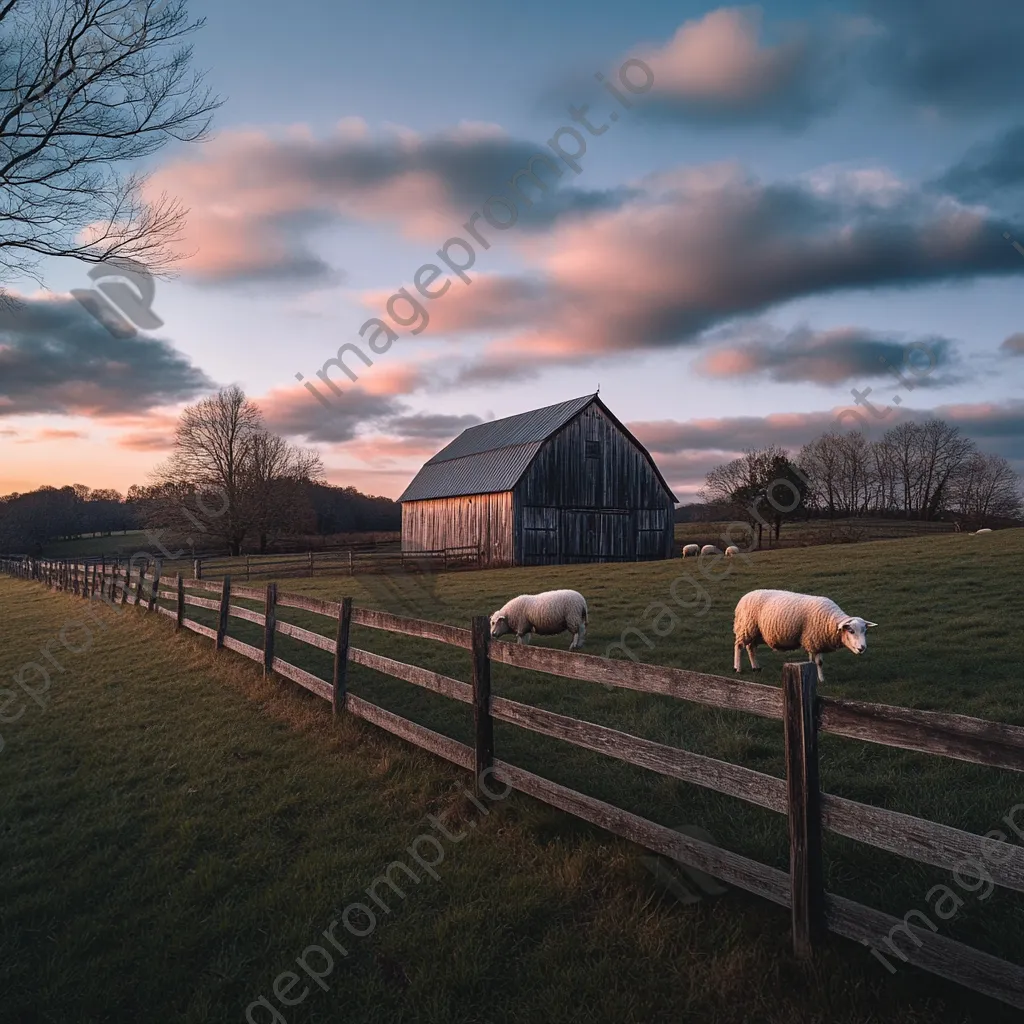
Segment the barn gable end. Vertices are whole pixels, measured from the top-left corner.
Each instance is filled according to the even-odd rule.
[[[672,511],[676,500],[648,453],[595,394],[467,429],[424,465],[400,498],[403,511],[402,548],[411,551],[480,544],[487,565],[537,564],[585,561],[640,560],[669,557],[672,550]]]

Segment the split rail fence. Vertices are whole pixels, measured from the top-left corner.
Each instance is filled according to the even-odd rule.
[[[1024,728],[963,716],[817,696],[815,667],[808,663],[784,665],[782,688],[659,665],[619,661],[584,654],[491,641],[487,616],[474,617],[470,629],[355,607],[350,596],[337,603],[279,591],[273,582],[262,588],[175,576],[169,587],[157,562],[149,579],[144,568],[129,575],[95,565],[25,559],[0,559],[0,570],[85,598],[145,606],[175,620],[176,629],[189,629],[263,666],[263,672],[287,678],[331,703],[335,715],[347,712],[474,773],[479,792],[485,771],[504,784],[657,853],[692,866],[790,910],[795,954],[808,959],[827,931],[869,945],[902,933],[908,944],[898,955],[917,967],[1018,1008],[1024,1008],[1024,968],[824,889],[822,838],[825,830],[937,868],[956,870],[969,859],[983,859],[994,884],[1024,893],[1024,847],[821,791],[818,766],[818,734],[823,733],[1020,772],[1024,771]],[[493,721],[507,723],[786,815],[790,840],[789,873],[688,836],[495,758]],[[649,693],[783,722],[786,775],[785,779],[490,694],[492,663]],[[347,691],[347,665],[359,664],[473,707],[474,743],[471,747],[395,714]],[[463,648],[471,655],[472,684],[352,646],[349,639],[352,624]],[[281,634],[334,655],[332,679],[325,679],[275,656],[275,637]],[[331,635],[311,631],[276,618],[279,606],[324,616]],[[262,648],[227,635],[231,616],[263,627]],[[218,612],[215,630],[185,616],[189,605]],[[263,603],[263,613],[233,604],[232,597]],[[189,589],[217,595],[202,598]]]

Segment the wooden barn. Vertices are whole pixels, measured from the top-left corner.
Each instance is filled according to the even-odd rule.
[[[471,427],[458,436],[422,467],[399,499],[402,505],[402,549],[409,552],[480,545],[485,566],[501,566],[665,559],[672,556],[674,496],[648,452],[595,394]]]

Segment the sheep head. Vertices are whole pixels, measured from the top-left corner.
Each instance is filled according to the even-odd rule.
[[[848,617],[839,622],[839,635],[844,646],[855,654],[863,654],[867,647],[866,629],[877,625],[876,623],[870,622],[859,617]]]
[[[509,625],[508,621],[507,614],[500,610],[492,614],[490,621],[490,630],[492,638],[498,638],[513,631]]]

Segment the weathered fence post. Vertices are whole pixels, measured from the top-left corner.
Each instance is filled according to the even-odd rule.
[[[148,568],[148,563],[145,563],[140,566],[138,582],[135,590],[134,605],[136,606],[140,605],[141,601],[143,585],[145,578],[146,571]]]
[[[792,920],[794,951],[799,959],[810,959],[815,945],[823,934],[825,922],[816,705],[817,668],[812,662],[783,665],[784,714],[792,908]]]
[[[202,580],[202,560],[198,558],[193,560],[193,578],[197,580]]]
[[[176,631],[181,629],[183,625],[185,607],[184,592],[184,579],[180,571],[176,576]]]
[[[348,553],[348,574],[353,577],[354,574],[354,560],[353,551],[350,549]]]
[[[152,590],[150,596],[147,610],[151,612],[155,609],[158,596],[158,590],[160,583],[162,568],[162,560],[156,559],[154,574],[152,585]]]
[[[246,581],[249,582],[250,580],[250,556],[246,556]]]
[[[494,754],[493,733],[493,720],[491,716],[491,687],[489,649],[490,635],[490,622],[488,616],[475,616],[472,621],[472,675],[475,741],[475,792],[479,799],[487,795],[482,784],[483,772],[492,767]]]
[[[352,609],[352,596],[345,596],[340,603],[333,674],[332,705],[333,715],[338,716],[345,705],[347,689],[347,670]]]
[[[131,581],[131,564],[130,560],[126,560],[124,571],[125,573],[124,582],[121,595],[121,602],[122,606],[127,604]]]
[[[309,574],[312,578],[314,574],[314,564],[313,553],[310,549],[308,556]]]
[[[268,583],[266,590],[264,614],[265,618],[264,637],[264,677],[272,676],[274,656],[274,646],[276,627],[276,613],[277,587],[276,583]]]
[[[230,599],[230,574],[223,577],[216,643],[216,649],[222,649],[224,645],[224,638],[227,632],[228,626]]]

